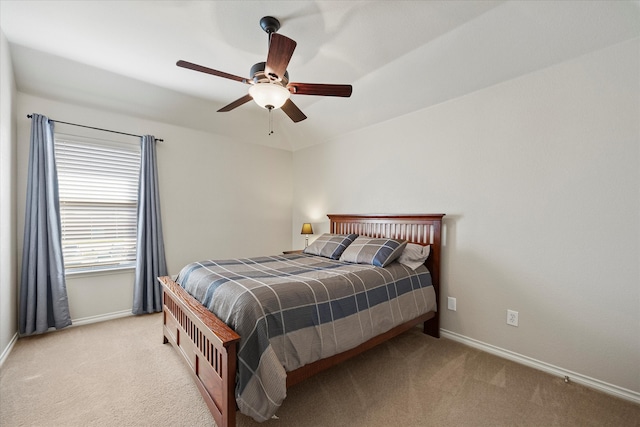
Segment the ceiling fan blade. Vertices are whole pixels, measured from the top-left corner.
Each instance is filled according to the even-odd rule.
[[[245,78],[227,73],[213,69],[195,64],[187,61],[179,60],[176,64],[177,66],[209,74],[216,76],[233,80],[238,81],[244,83],[248,83],[247,79]]]
[[[253,98],[248,94],[244,96],[223,107],[216,112],[227,112],[232,110],[252,100]]]
[[[302,83],[293,82],[288,84],[287,87],[292,94],[303,95],[333,96],[340,97],[350,97],[352,93],[352,85],[330,84],[324,84]]]
[[[299,122],[307,118],[307,117],[289,98],[281,108],[291,119],[294,122]]]
[[[276,76],[280,79],[284,77],[288,64],[297,45],[295,41],[277,33],[272,33],[270,36],[270,45],[265,68],[265,72],[267,75]]]

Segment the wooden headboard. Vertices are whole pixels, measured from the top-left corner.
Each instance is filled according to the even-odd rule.
[[[398,215],[382,214],[363,215],[359,214],[328,214],[330,221],[330,233],[339,234],[357,234],[372,237],[379,237],[399,239],[423,245],[431,245],[430,255],[425,264],[431,273],[439,310],[440,306],[440,280],[441,242],[442,219],[446,214],[402,214]]]

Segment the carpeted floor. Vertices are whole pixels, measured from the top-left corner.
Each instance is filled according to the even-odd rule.
[[[238,414],[239,427],[340,426],[368,427],[397,426],[640,426],[640,406],[552,376],[445,339],[434,339],[423,334],[417,328],[356,358],[293,387],[275,419],[261,424]],[[171,346],[162,344],[161,314],[126,318],[73,328],[19,340],[0,371],[0,426],[210,426],[214,423],[188,372]]]

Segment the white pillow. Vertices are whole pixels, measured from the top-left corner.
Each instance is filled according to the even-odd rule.
[[[414,270],[424,263],[428,257],[430,253],[430,245],[423,246],[418,244],[411,243],[407,243],[407,244],[400,256],[398,257],[397,261],[409,267]]]

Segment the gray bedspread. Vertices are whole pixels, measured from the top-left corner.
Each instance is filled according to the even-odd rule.
[[[240,335],[236,384],[236,401],[241,412],[261,422],[273,416],[286,396],[286,372],[352,348],[398,325],[436,309],[436,299],[427,267],[422,266],[415,271],[396,262],[384,268],[367,265],[346,263],[322,257],[302,254],[216,261],[210,260],[189,264],[182,269],[176,282]]]

